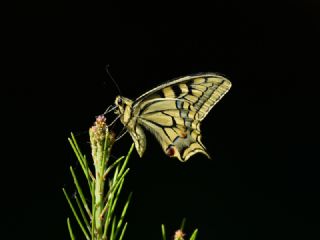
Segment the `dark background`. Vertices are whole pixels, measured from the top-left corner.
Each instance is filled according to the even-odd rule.
[[[319,133],[318,77],[319,59],[319,4],[314,1],[288,1],[274,4],[268,1],[256,3],[245,1],[213,1],[211,5],[182,3],[179,7],[157,3],[127,5],[123,3],[102,5],[56,2],[17,3],[11,27],[8,61],[13,67],[3,89],[5,115],[2,176],[4,185],[3,224],[9,239],[68,239],[66,216],[72,216],[60,188],[66,187],[71,194],[75,190],[68,168],[70,164],[80,171],[67,140],[70,132],[75,132],[83,149],[89,151],[87,131],[97,115],[102,113],[113,101],[118,92],[103,68],[108,64],[112,74],[125,96],[133,99],[148,90],[172,78],[200,72],[220,72],[233,82],[232,89],[204,120],[202,125],[203,141],[213,159],[209,160],[199,153],[184,164],[175,159],[167,158],[153,136],[147,135],[148,147],[142,160],[134,151],[130,163],[131,172],[127,179],[124,195],[133,190],[134,195],[127,219],[129,223],[127,239],[161,239],[160,223],[164,223],[172,234],[178,227],[183,217],[187,218],[187,233],[199,227],[199,239],[319,239],[320,220]],[[126,153],[132,141],[128,135],[116,143],[113,154],[119,156]]]

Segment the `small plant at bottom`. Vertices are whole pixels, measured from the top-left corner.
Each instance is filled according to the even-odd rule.
[[[186,234],[184,232],[184,228],[186,219],[184,218],[179,229],[175,232],[173,239],[175,240],[186,240],[186,237],[185,239]],[[166,235],[166,233],[164,224],[161,225],[162,235],[162,240],[167,240]],[[196,240],[197,232],[198,234],[198,229],[195,229],[191,235],[192,236],[188,239],[191,240]],[[170,238],[168,239],[172,239],[173,238]]]

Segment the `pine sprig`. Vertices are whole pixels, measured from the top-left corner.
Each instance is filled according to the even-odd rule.
[[[87,182],[90,196],[85,196],[83,189],[79,182],[77,174],[71,166],[70,170],[76,189],[76,194],[73,201],[64,188],[63,190],[64,194],[75,218],[86,240],[113,240],[122,239],[127,228],[127,224],[124,220],[132,194],[130,194],[122,210],[120,217],[116,216],[115,212],[124,181],[126,176],[129,171],[127,164],[134,145],[132,145],[126,157],[123,156],[110,164],[110,154],[115,138],[113,133],[109,131],[104,116],[98,116],[94,124],[89,131],[91,147],[92,163],[90,163],[82,153],[73,133],[68,140],[72,148],[81,167],[84,176]],[[68,217],[67,222],[70,238],[75,239],[73,228],[70,220]]]
[[[134,147],[133,143],[126,156],[122,156],[113,162],[110,159],[110,153],[115,140],[115,136],[107,127],[105,116],[98,116],[94,124],[89,131],[91,147],[91,162],[82,153],[74,135],[71,132],[71,136],[68,140],[72,148],[81,167],[83,175],[87,182],[86,189],[83,189],[79,181],[76,171],[70,165],[70,171],[76,190],[73,198],[71,198],[63,187],[63,192],[69,205],[78,226],[81,230],[85,240],[123,240],[128,224],[124,221],[132,195],[131,192],[127,200],[122,208],[121,215],[117,216],[115,212],[118,207],[118,201],[124,184],[125,178],[129,171],[127,164]],[[162,239],[186,240],[186,234],[184,233],[185,219],[183,219],[180,228],[175,232],[174,236],[167,237],[164,224],[161,225]],[[67,226],[71,240],[77,239],[74,233],[74,227],[68,217],[67,220]],[[188,240],[196,240],[198,229],[195,229]],[[89,196],[84,195],[89,192]]]

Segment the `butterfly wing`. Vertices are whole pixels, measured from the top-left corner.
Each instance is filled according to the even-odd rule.
[[[209,157],[201,140],[200,123],[212,108],[223,96],[230,89],[231,85],[230,81],[219,75],[211,73],[201,74],[180,78],[162,85],[144,94],[133,103],[134,112],[137,117],[137,123],[153,133],[161,145],[166,154],[172,157],[176,157],[181,161],[186,161],[193,155],[199,152],[204,154]]]

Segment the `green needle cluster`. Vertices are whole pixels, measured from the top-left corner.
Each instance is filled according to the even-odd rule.
[[[68,139],[71,146],[81,167],[83,175],[81,177],[85,179],[86,189],[83,189],[78,180],[77,174],[70,165],[70,170],[76,189],[76,193],[72,199],[63,187],[64,194],[71,209],[75,219],[82,232],[85,239],[90,240],[122,240],[128,225],[124,220],[132,194],[130,194],[122,209],[120,216],[115,215],[116,206],[124,183],[125,177],[130,169],[127,166],[128,161],[134,147],[134,143],[125,157],[123,156],[114,161],[110,161],[110,153],[115,140],[114,134],[109,130],[104,116],[98,116],[94,124],[89,130],[91,149],[91,156],[89,161],[82,153],[73,134]],[[180,228],[176,231],[173,237],[174,240],[186,240],[184,231],[185,219],[181,223]],[[71,221],[67,217],[67,224],[71,240],[76,239]],[[196,228],[188,240],[195,240],[198,232]],[[164,225],[161,225],[162,235],[163,240],[167,239]],[[90,196],[85,196],[84,192],[89,192]]]
[[[84,191],[80,185],[76,174],[72,167],[70,167],[71,174],[77,191],[77,193],[72,200],[64,188],[63,190],[64,194],[76,220],[86,240],[122,240],[127,227],[127,222],[123,221],[132,195],[130,194],[123,208],[120,216],[116,216],[115,211],[119,196],[122,189],[125,178],[129,170],[127,167],[128,160],[131,154],[134,145],[132,145],[127,155],[120,158],[112,162],[110,160],[110,154],[115,138],[113,133],[109,131],[104,116],[98,116],[94,124],[89,131],[91,147],[91,155],[90,162],[82,153],[73,134],[68,140],[75,154],[80,165],[90,193],[90,203],[88,197],[84,195]],[[71,240],[75,238],[73,228],[69,217],[67,223]]]

